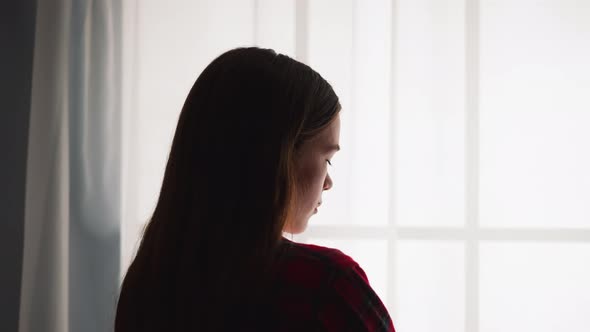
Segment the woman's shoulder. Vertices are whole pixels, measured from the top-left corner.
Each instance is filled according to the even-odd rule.
[[[321,269],[328,269],[332,270],[345,269],[358,265],[352,258],[338,249],[313,244],[309,244],[294,242],[287,239],[283,239],[283,245],[285,246],[284,259],[289,262],[302,264]]]
[[[279,275],[281,280],[296,284],[310,288],[317,288],[326,287],[329,282],[340,275],[355,272],[360,273],[362,277],[366,280],[365,274],[355,260],[338,249],[311,244],[298,243],[283,238],[283,256],[282,254]]]
[[[281,294],[289,300],[279,302],[286,303],[284,312],[307,312],[307,316],[320,325],[327,331],[394,331],[392,323],[386,308],[371,287],[364,271],[351,257],[337,249],[310,244],[297,243],[285,239],[285,248],[282,267],[280,270]]]

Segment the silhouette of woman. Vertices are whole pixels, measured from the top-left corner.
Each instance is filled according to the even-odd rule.
[[[181,111],[156,208],[146,228],[137,253],[124,278],[117,306],[115,331],[394,331],[388,312],[368,283],[366,275],[356,262],[339,250],[293,242],[283,237],[283,232],[299,233],[304,231],[308,221],[321,203],[322,192],[333,187],[328,171],[331,157],[339,150],[340,103],[330,84],[308,66],[272,50],[252,47],[233,49],[216,58],[201,74],[192,88]]]

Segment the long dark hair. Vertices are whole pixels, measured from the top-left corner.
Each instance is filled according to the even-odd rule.
[[[137,253],[124,279],[117,307],[115,331],[214,331],[224,317],[232,312],[232,306],[245,305],[261,294],[277,261],[283,228],[293,215],[297,197],[294,157],[300,145],[331,123],[340,110],[339,100],[329,83],[307,65],[272,50],[252,47],[234,49],[222,54],[206,67],[193,86],[181,111],[156,208],[145,230]]]

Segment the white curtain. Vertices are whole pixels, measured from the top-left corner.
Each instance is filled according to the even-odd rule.
[[[116,298],[119,286],[121,186],[121,92],[121,4],[115,0],[38,0],[35,42],[26,189],[24,247],[19,332],[107,331],[112,329]]]
[[[124,194],[129,200],[129,211],[123,227],[123,267],[129,262],[141,228],[153,210],[178,113],[195,78],[214,57],[231,48],[244,45],[270,47],[310,64],[332,83],[343,104],[341,140],[342,151],[333,159],[334,188],[325,194],[321,211],[311,219],[308,231],[294,239],[337,247],[354,257],[366,271],[373,286],[389,308],[399,332],[587,331],[590,324],[590,153],[590,111],[590,45],[590,2],[575,0],[278,0],[181,0],[165,2],[139,0],[131,13],[132,22],[125,31],[136,54],[127,61],[134,93],[125,96],[134,120],[125,127],[127,149]]]

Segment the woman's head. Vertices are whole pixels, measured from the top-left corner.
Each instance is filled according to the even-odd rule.
[[[179,196],[187,205],[181,207],[179,197],[174,200],[180,210],[198,209],[194,213],[219,221],[217,225],[202,225],[206,229],[216,228],[223,233],[230,229],[247,234],[252,227],[261,236],[278,236],[282,230],[300,232],[307,211],[310,216],[316,206],[309,209],[310,200],[319,203],[321,193],[316,186],[320,175],[330,181],[325,171],[320,172],[318,161],[324,165],[333,150],[319,150],[327,146],[338,144],[340,103],[330,85],[318,74],[306,65],[271,50],[252,48],[241,48],[227,52],[216,59],[208,66],[192,88],[181,114],[162,190],[162,195]]]
[[[117,319],[119,325],[125,288],[151,288],[146,307],[161,306],[177,317],[189,306],[207,305],[209,312],[224,308],[227,299],[243,297],[246,291],[242,285],[257,283],[261,273],[269,267],[283,231],[301,232],[320,201],[322,192],[332,186],[326,167],[338,144],[340,103],[331,86],[317,73],[306,65],[268,49],[238,48],[227,52],[215,59],[201,74],[190,91],[180,115],[166,169],[158,203],[145,231],[139,250],[126,276],[120,298]],[[176,298],[190,283],[201,296]],[[156,288],[168,282],[176,286],[176,291]],[[149,273],[145,280],[137,281],[138,274]],[[224,293],[224,301],[219,300],[219,292]],[[195,313],[186,312],[187,318]]]

